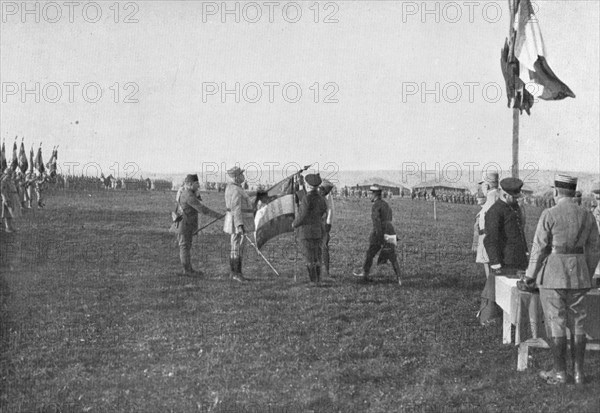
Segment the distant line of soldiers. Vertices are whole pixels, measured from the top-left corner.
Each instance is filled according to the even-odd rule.
[[[366,189],[358,187],[353,187],[343,186],[338,192],[337,188],[333,188],[332,194],[334,198],[359,198],[370,199],[369,191]],[[381,197],[387,199],[393,199],[394,195],[391,189],[384,189],[380,187],[381,191]],[[400,196],[403,197],[402,191],[400,191]]]
[[[57,147],[53,148],[52,155],[49,162],[43,165],[41,144],[34,159],[33,145],[30,151],[29,161],[25,152],[24,143],[22,138],[19,154],[17,156],[17,138],[15,138],[11,163],[7,162],[5,142],[3,142],[0,152],[0,169],[2,173],[0,177],[0,195],[2,202],[2,211],[1,215],[6,232],[15,232],[13,219],[21,217],[21,209],[32,209],[35,204],[42,209],[45,205],[41,196],[47,181],[56,177],[57,159]]]

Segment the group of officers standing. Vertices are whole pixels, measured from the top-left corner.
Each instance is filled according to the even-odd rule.
[[[184,270],[183,275],[194,276],[203,273],[192,268],[190,254],[193,236],[198,230],[198,213],[204,214],[216,220],[224,218],[223,231],[230,235],[230,278],[240,282],[247,281],[242,272],[242,266],[245,244],[252,241],[245,235],[255,230],[254,218],[255,206],[251,198],[242,186],[245,181],[244,170],[234,167],[227,171],[229,181],[225,190],[226,214],[221,214],[203,205],[198,190],[200,186],[198,176],[194,174],[187,175],[183,185],[176,196],[177,208],[182,217],[181,222],[173,224],[172,228],[177,234],[180,253],[180,261]],[[299,186],[295,192],[298,212],[292,224],[296,232],[305,260],[308,277],[311,282],[317,283],[321,281],[321,276],[332,277],[330,270],[329,248],[330,234],[334,216],[333,185],[330,181],[321,178],[319,174],[309,174],[302,176],[299,172],[297,179]],[[400,267],[398,263],[395,248],[397,241],[395,230],[392,224],[392,210],[382,198],[382,188],[375,185],[370,188],[372,205],[372,220],[373,226],[362,271],[355,275],[365,282],[370,281],[369,274],[374,257],[379,253],[378,265],[390,260],[399,284],[400,282]]]
[[[539,219],[530,252],[525,235],[525,216],[519,204],[523,182],[517,178],[505,178],[500,181],[497,173],[485,174],[480,184],[485,199],[476,220],[474,250],[477,254],[476,262],[483,264],[487,276],[478,318],[484,326],[502,315],[495,301],[495,276],[514,276],[520,273],[525,289],[538,291],[548,330],[551,334],[551,345],[554,362],[553,369],[539,373],[549,384],[563,384],[567,382],[567,327],[571,334],[571,354],[573,379],[576,384],[584,384],[583,362],[587,340],[583,323],[587,315],[582,301],[593,285],[593,278],[600,259],[600,204],[592,211],[581,206],[577,197],[577,177],[559,174],[555,177],[553,191],[555,206],[544,210]],[[225,217],[224,232],[230,235],[230,274],[232,279],[242,282],[246,280],[242,273],[242,263],[245,240],[250,241],[246,234],[254,231],[254,204],[242,186],[245,180],[244,170],[236,167],[227,171],[229,182],[225,190],[226,215],[213,211],[202,204],[197,193],[199,186],[197,175],[188,175],[176,198],[184,219],[177,229],[181,261],[186,275],[200,274],[190,265],[190,252],[193,234],[197,229],[199,212],[218,220]],[[329,273],[328,245],[333,215],[332,184],[316,174],[308,174],[303,178],[299,175],[300,188],[296,192],[298,211],[292,225],[297,231],[310,282],[320,282],[323,264],[325,274]],[[364,281],[369,281],[369,273],[375,256],[379,253],[378,264],[389,260],[400,284],[400,270],[396,254],[397,235],[392,223],[392,210],[382,198],[382,189],[375,185],[370,188],[372,206],[371,217],[373,225],[362,271],[354,274]],[[600,201],[600,184],[596,183],[593,190],[596,197]]]
[[[522,279],[521,288],[530,292],[538,292],[544,315],[553,356],[553,368],[539,373],[548,384],[564,384],[570,379],[567,373],[567,327],[570,333],[571,365],[573,381],[582,385],[585,381],[583,366],[587,340],[583,325],[587,315],[583,301],[585,296],[598,282],[593,280],[600,276],[598,264],[600,257],[600,204],[592,211],[580,205],[581,198],[576,196],[578,178],[561,174],[555,176],[553,191],[555,206],[544,210],[539,219],[534,236],[531,250],[528,249],[525,234],[525,217],[518,201],[522,196],[521,189],[524,183],[516,178],[508,178],[498,181],[498,174],[487,174],[480,184],[486,200],[476,219],[474,249],[477,255],[476,262],[483,264],[487,277],[478,318],[484,327],[502,317],[502,312],[495,301],[495,276],[502,275],[512,277],[518,274]],[[595,183],[593,189],[596,199],[600,201],[600,183]]]

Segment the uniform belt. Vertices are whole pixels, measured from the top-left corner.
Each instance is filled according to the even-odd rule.
[[[584,254],[584,248],[582,247],[575,247],[557,246],[553,246],[552,249],[552,253],[555,254]]]
[[[255,211],[252,209],[242,209],[241,212],[244,213],[252,213]],[[229,208],[226,209],[227,212],[231,212],[231,209]]]

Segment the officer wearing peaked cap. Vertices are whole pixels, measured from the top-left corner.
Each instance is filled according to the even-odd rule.
[[[184,270],[184,275],[193,276],[202,274],[202,272],[193,269],[191,263],[191,250],[194,233],[198,228],[198,213],[204,214],[214,218],[222,218],[223,215],[203,205],[198,193],[199,187],[199,182],[198,175],[194,174],[190,174],[186,176],[182,189],[177,194],[176,199],[178,206],[178,211],[182,216],[181,222],[177,223],[177,236],[180,252],[180,260]]]
[[[503,313],[495,301],[495,275],[515,275],[517,271],[526,269],[528,264],[526,240],[524,230],[524,219],[522,211],[517,202],[522,195],[521,190],[523,183],[519,178],[504,178],[500,183],[500,197],[489,209],[485,215],[485,236],[483,240],[484,246],[489,258],[490,274],[487,278],[482,297],[482,303],[478,317],[481,324],[485,325],[500,318]]]
[[[392,223],[392,211],[388,204],[382,198],[382,189],[377,185],[372,185],[370,188],[371,193],[372,211],[371,215],[373,227],[369,240],[369,245],[361,273],[355,275],[362,278],[363,281],[369,281],[369,275],[374,257],[379,253],[378,265],[386,261],[390,260],[397,278],[398,284],[401,284],[400,275],[400,268],[397,259],[395,247],[396,245],[396,233]]]
[[[232,279],[242,282],[247,280],[242,273],[242,265],[244,249],[244,238],[246,233],[254,231],[254,206],[250,198],[241,186],[245,179],[244,170],[236,166],[226,171],[230,181],[225,190],[225,201],[227,210],[224,225],[224,232],[230,234],[230,275]]]
[[[325,225],[323,219],[327,212],[327,205],[325,199],[319,194],[318,189],[322,182],[322,180],[319,174],[307,174],[304,179],[307,193],[300,201],[299,210],[297,215],[292,224],[293,228],[298,228],[298,238],[301,242],[303,254],[306,260],[306,265],[310,281],[315,282],[320,282],[322,255],[322,240],[326,233]]]
[[[571,354],[573,365],[573,375],[576,384],[584,384],[583,362],[586,345],[586,335],[583,327],[586,311],[583,302],[584,297],[592,286],[591,282],[592,276],[600,257],[599,252],[600,239],[593,217],[590,212],[578,207],[572,200],[575,194],[578,179],[567,175],[556,175],[554,183],[554,197],[557,205],[543,211],[537,225],[525,280],[530,285],[538,284],[540,294],[540,298],[546,321],[551,330],[552,340],[551,347],[554,361],[552,370],[540,372],[540,376],[550,384],[564,384],[567,380],[566,352],[567,348],[566,327],[571,331]]]

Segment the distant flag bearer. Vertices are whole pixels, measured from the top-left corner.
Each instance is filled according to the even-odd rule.
[[[15,140],[13,146],[13,152],[11,164],[10,166],[13,171],[17,171],[16,170],[18,167],[17,145],[17,137],[15,137]]]
[[[26,174],[28,169],[28,163],[27,156],[25,150],[23,140],[25,139],[23,138],[21,143],[20,148],[18,159],[18,165],[20,169],[23,174]]]

